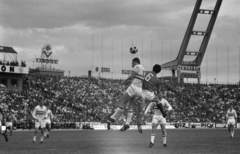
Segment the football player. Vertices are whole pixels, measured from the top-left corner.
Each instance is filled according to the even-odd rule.
[[[6,114],[6,126],[8,130],[9,128],[10,132],[10,136],[12,136],[13,124],[14,119],[16,122],[16,117],[12,114],[10,112]]]
[[[152,71],[146,71],[144,74],[144,78],[142,90],[142,98],[144,99],[140,99],[138,102],[138,112],[137,116],[138,126],[138,130],[141,134],[142,133],[142,129],[141,126],[143,123],[142,119],[143,115],[143,107],[146,101],[148,103],[151,102],[156,102],[156,106],[161,112],[164,118],[166,115],[163,109],[163,106],[157,96],[158,95],[160,94],[160,87],[161,81],[158,79],[157,74],[161,72],[161,66],[157,64],[155,64],[152,69]],[[127,130],[129,128],[129,124],[131,121],[133,113],[131,115],[131,110],[133,112],[133,103],[130,103],[130,107],[129,108],[127,121],[126,124],[119,130],[123,131]],[[155,95],[154,91],[158,92],[157,93],[157,95]]]
[[[233,108],[233,104],[231,101],[230,106],[230,108],[228,110],[226,115],[227,119],[228,131],[230,132],[231,136],[232,139],[234,136],[234,125],[236,124],[237,114],[235,110]]]
[[[1,135],[3,135],[5,139],[6,142],[8,142],[8,137],[6,131],[6,126],[2,125],[5,123],[5,119],[4,114],[1,108],[0,109],[0,131]]]
[[[152,126],[151,139],[149,147],[150,147],[154,146],[154,142],[156,134],[156,132],[155,134],[158,124],[160,124],[161,130],[162,131],[163,145],[165,147],[167,147],[166,138],[167,138],[166,135],[167,135],[165,126],[166,124],[166,118],[164,117],[163,116],[160,110],[156,107],[157,103],[155,102],[151,102],[148,106],[144,113],[144,116],[147,116],[148,111],[152,109],[151,108],[155,107],[154,112],[154,114],[152,120]],[[167,108],[168,111],[171,111],[172,109],[172,107],[166,99],[162,98],[159,96],[160,103],[164,106],[163,107]]]
[[[123,96],[122,100],[112,116],[111,115],[108,119],[109,122],[115,122],[118,117],[121,113],[123,113],[125,105],[129,102],[130,102],[131,104],[133,99],[134,101],[135,97],[140,97],[138,98],[142,99],[142,88],[144,77],[145,68],[141,65],[139,58],[135,58],[132,60],[132,64],[133,70],[131,76],[130,76],[122,83],[125,85],[129,85],[127,84],[131,83],[129,87],[127,89],[124,95]],[[129,127],[129,125],[123,125],[127,128],[124,129],[128,129]]]
[[[44,102],[42,98],[39,103],[40,104],[36,106],[33,111],[32,115],[35,120],[35,130],[33,138],[33,142],[36,142],[36,138],[38,129],[42,130],[41,131],[41,134],[40,143],[43,143],[44,136],[45,130],[45,120],[47,116],[47,110],[46,106],[43,105],[43,101]]]
[[[51,130],[51,123],[53,120],[53,116],[52,112],[49,108],[48,106],[47,108],[47,117],[45,121],[46,123],[46,128],[45,137],[48,138],[49,138],[49,134]]]

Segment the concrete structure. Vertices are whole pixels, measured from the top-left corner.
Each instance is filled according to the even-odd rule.
[[[37,68],[35,69],[31,69],[29,70],[29,74],[33,74],[44,75],[59,76],[64,76],[64,71],[63,70],[55,69],[49,69],[41,68]]]
[[[28,74],[29,68],[23,63],[19,64],[17,61],[17,53],[12,47],[0,46],[0,51],[1,57],[3,54],[3,59],[0,59],[0,91],[3,90],[8,90],[21,91],[23,86],[23,76],[27,74]],[[9,59],[13,57],[14,57],[13,59]],[[14,55],[12,56],[9,55]]]

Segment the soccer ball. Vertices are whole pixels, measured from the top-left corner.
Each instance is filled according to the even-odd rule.
[[[132,54],[136,54],[138,52],[138,48],[137,50],[136,46],[134,46],[130,48],[130,53]]]

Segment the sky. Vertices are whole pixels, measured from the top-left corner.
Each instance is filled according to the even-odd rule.
[[[92,75],[110,78],[126,78],[127,76],[121,74],[121,70],[131,70],[131,60],[135,57],[139,57],[146,70],[150,70],[154,64],[162,64],[170,61],[176,58],[196,2],[196,0],[93,0],[0,0],[0,45],[13,47],[18,53],[18,60],[26,61],[28,67],[35,68],[40,65],[34,59],[41,56],[41,50],[44,44],[50,44],[52,48],[52,59],[59,59],[59,64],[51,66],[57,69],[65,70],[65,76],[78,76],[87,75],[88,71],[92,70]],[[206,83],[237,83],[240,79],[240,13],[239,9],[240,5],[240,0],[223,0],[206,52],[201,65],[201,82]],[[211,15],[199,15],[194,30],[205,30]],[[191,40],[188,49],[192,51],[198,50],[200,42],[198,37],[194,36]],[[202,0],[201,9],[213,9],[217,0]],[[102,73],[96,72],[96,67],[100,68],[103,67],[110,68],[111,73]],[[138,53],[134,55],[129,52],[130,46],[136,46],[138,49]],[[158,76],[167,75],[170,73],[164,71]],[[196,82],[195,78],[186,82]]]

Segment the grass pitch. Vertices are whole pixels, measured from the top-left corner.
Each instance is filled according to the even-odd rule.
[[[106,130],[99,131],[95,130],[53,130],[50,134],[50,138],[44,139],[44,143],[40,145],[38,133],[37,143],[32,143],[33,130],[29,131],[14,131],[13,136],[9,136],[9,142],[6,143],[2,135],[0,138],[0,154],[147,154],[149,153],[153,154],[157,153],[168,154],[193,154],[197,153],[199,154],[203,153],[210,154],[240,154],[240,129],[235,129],[235,138],[230,138],[230,135],[227,129],[169,129],[167,132],[167,141],[168,147],[166,148],[162,146],[162,136],[160,130],[157,131],[154,147],[148,148],[150,138],[151,130],[144,130],[143,134],[139,134],[137,130],[127,130],[126,132],[122,132],[115,130],[106,131]]]

